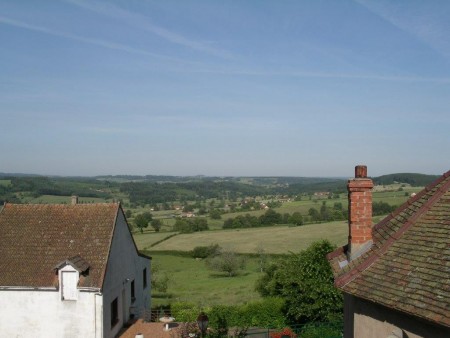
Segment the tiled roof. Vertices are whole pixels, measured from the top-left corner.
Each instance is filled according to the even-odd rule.
[[[50,287],[54,286],[57,279],[55,268],[58,264],[67,261],[79,269],[86,270],[86,264],[89,265],[88,275],[80,279],[80,287],[102,288],[104,276],[116,220],[120,205],[116,203],[106,204],[49,205],[43,204],[6,204],[0,214],[0,286]]]
[[[373,228],[373,246],[362,256],[348,263],[345,255],[346,247],[341,248],[332,253],[328,257],[335,273],[335,283],[339,288],[348,293],[409,314],[414,315],[445,326],[450,326],[450,171],[407,202]]]

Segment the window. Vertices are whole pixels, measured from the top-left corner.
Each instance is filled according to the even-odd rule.
[[[147,270],[148,269],[144,268],[143,273],[143,288],[145,289],[147,286]]]
[[[134,302],[136,298],[135,297],[135,281],[133,281],[135,280],[131,281],[131,301]]]
[[[61,296],[62,300],[77,300],[78,292],[77,288],[78,278],[78,272],[76,271],[61,271],[62,289],[61,287],[62,294]]]
[[[118,315],[118,298],[116,298],[112,301],[111,306],[111,328],[115,326],[119,320]]]

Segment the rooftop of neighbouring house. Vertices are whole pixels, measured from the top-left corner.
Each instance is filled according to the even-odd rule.
[[[105,271],[117,215],[120,208],[119,203],[77,204],[72,205],[54,204],[11,204],[7,203],[0,212],[0,281],[0,286],[43,287],[54,287],[58,281],[55,271],[57,265],[63,262],[69,262],[78,269],[84,271],[89,268],[88,274],[80,280],[81,286],[85,287],[102,288]]]
[[[347,246],[339,248],[327,256],[335,274],[335,285],[345,292],[430,321],[445,326],[450,326],[450,170],[409,200],[390,215],[372,228],[373,244],[370,249],[358,258],[348,262],[346,252]]]
[[[178,323],[169,323],[169,330],[165,330],[165,324],[158,322],[147,322],[141,319],[140,319],[131,324],[128,328],[124,328],[118,335],[119,338],[135,338],[139,334],[143,335],[144,338],[169,338],[176,337],[180,327]]]

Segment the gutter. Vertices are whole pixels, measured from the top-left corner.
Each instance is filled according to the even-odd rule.
[[[58,289],[59,288],[53,287],[38,287],[20,286],[0,286],[0,290],[7,290],[26,291],[57,291]]]

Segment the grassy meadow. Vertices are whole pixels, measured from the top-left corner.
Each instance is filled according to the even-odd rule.
[[[279,226],[263,228],[225,230],[209,231],[187,234],[179,234],[169,238],[173,233],[162,232],[158,233],[135,233],[134,237],[139,249],[144,251],[152,256],[152,264],[158,266],[157,275],[166,274],[170,280],[167,293],[163,293],[153,290],[152,297],[152,306],[160,306],[179,301],[191,302],[201,306],[220,304],[239,304],[254,300],[260,299],[259,295],[254,289],[256,281],[261,275],[256,254],[259,248],[264,249],[264,254],[288,254],[292,252],[296,253],[308,247],[312,242],[326,238],[338,246],[345,244],[347,235],[347,225],[345,221],[306,225],[297,227]],[[198,246],[206,246],[212,244],[218,244],[222,247],[243,254],[254,254],[248,257],[245,270],[235,277],[230,277],[207,269],[204,260],[195,259],[188,256],[166,253],[172,251],[189,251]],[[274,256],[268,255],[269,261],[275,259]]]
[[[236,252],[241,253],[252,254],[256,253],[258,248],[264,248],[265,252],[271,254],[284,254],[290,251],[297,252],[306,248],[313,242],[322,239],[328,239],[332,244],[341,245],[346,242],[348,229],[346,220],[328,223],[314,224],[294,227],[284,226],[277,226],[257,228],[237,229],[210,231],[199,232],[186,234],[178,234],[158,244],[154,245],[154,243],[169,235],[169,233],[135,233],[134,237],[138,247],[141,250],[151,250],[152,252],[163,251],[189,251],[198,246],[206,246],[215,244],[219,244],[221,247],[231,249]]]
[[[190,302],[202,306],[222,304],[226,304],[230,305],[243,303],[254,300],[260,299],[259,294],[253,290],[257,278],[261,275],[255,258],[248,259],[245,270],[236,277],[231,277],[208,270],[205,266],[204,260],[194,259],[194,258],[163,254],[155,252],[151,254],[152,258],[152,265],[157,265],[161,272],[166,273],[169,277],[169,284],[167,293],[163,293],[153,290],[152,295],[152,307],[169,304],[173,302]]]

